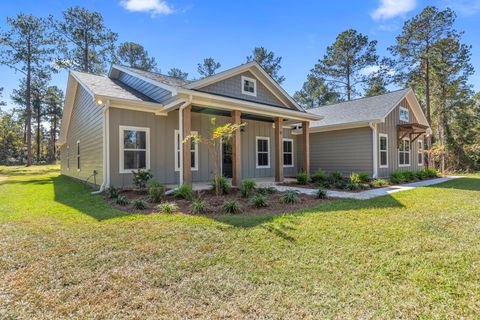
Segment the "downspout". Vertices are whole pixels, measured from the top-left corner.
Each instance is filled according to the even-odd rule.
[[[369,125],[372,130],[373,154],[372,152],[373,160],[373,171],[372,178],[377,178],[378,176],[378,147],[377,142],[378,144],[377,133],[377,124],[373,122],[370,122]]]
[[[183,111],[186,107],[190,105],[192,101],[192,95],[190,95],[188,101],[183,103],[180,107],[179,110],[179,118],[178,116],[179,122],[179,133],[180,151],[180,155],[179,181],[179,185],[182,185],[184,180],[183,173],[183,145],[182,143],[184,138],[183,137]]]
[[[93,195],[101,194],[109,185],[109,166],[110,168],[109,161],[109,107],[110,101],[108,100],[105,105],[102,113],[103,115],[103,180],[99,190],[91,193]]]

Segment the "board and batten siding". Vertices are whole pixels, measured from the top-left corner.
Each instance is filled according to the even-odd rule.
[[[124,72],[120,72],[118,78],[119,81],[143,94],[152,99],[158,102],[162,102],[172,97],[172,95],[170,91],[164,89],[147,82]]]
[[[61,148],[61,174],[82,180],[88,180],[89,184],[94,182],[92,175],[94,171],[97,171],[96,180],[97,185],[101,185],[103,181],[103,107],[96,105],[92,97],[83,87],[79,85],[76,92],[75,99],[68,131],[65,144]],[[80,141],[80,170],[77,170],[77,141]],[[67,168],[67,163],[69,157],[69,168]]]
[[[198,91],[210,93],[255,102],[262,103],[270,105],[279,106],[285,106],[268,88],[249,71],[247,71],[242,73],[214,83],[201,88],[197,89]],[[242,93],[242,76],[248,77],[256,80],[256,84],[257,92],[256,96],[247,95]]]
[[[378,172],[378,177],[388,177],[395,171],[417,171],[422,170],[424,166],[418,164],[418,140],[423,138],[423,136],[420,137],[411,144],[410,162],[410,166],[403,167],[399,167],[399,163],[398,142],[397,143],[398,135],[397,130],[399,124],[406,123],[399,120],[400,106],[409,109],[410,119],[410,123],[418,122],[411,108],[405,98],[393,110],[386,118],[384,123],[377,124],[377,141],[379,141],[379,134],[388,134],[388,168],[380,168],[380,155],[378,155],[378,163],[379,167]]]
[[[125,187],[132,185],[132,173],[119,173],[120,152],[119,146],[120,140],[120,126],[129,126],[150,128],[150,169],[155,179],[165,184],[174,184],[179,182],[179,172],[175,170],[175,156],[174,133],[178,126],[178,111],[172,111],[166,116],[157,116],[151,113],[121,109],[111,107],[109,112],[110,116],[109,124],[110,128],[110,181],[112,186]],[[241,133],[241,153],[242,179],[247,178],[273,177],[275,168],[274,151],[274,130],[272,123],[249,120],[244,120],[247,124]],[[199,143],[198,152],[198,170],[192,170],[192,182],[208,181],[212,179],[214,168],[213,158],[207,146]],[[270,168],[256,169],[256,136],[265,136],[270,137]],[[200,135],[208,136],[212,115],[191,112],[191,131],[197,131]],[[285,177],[296,174],[298,159],[294,156],[294,168],[284,168]],[[230,117],[216,116],[218,126],[231,121]],[[284,138],[291,137],[290,130],[284,128]],[[296,153],[297,146],[296,139],[294,136],[294,152]]]

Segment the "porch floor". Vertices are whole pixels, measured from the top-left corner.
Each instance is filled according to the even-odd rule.
[[[274,177],[266,177],[262,178],[251,178],[256,181],[257,188],[258,187],[263,188],[267,187],[276,186],[277,184]],[[211,182],[210,181],[206,181],[204,182],[194,182],[193,181],[192,186],[195,191],[199,191],[208,190],[212,188],[211,186]],[[177,185],[179,184],[167,184],[166,187],[168,189],[173,189],[179,186]],[[294,178],[284,178],[284,182],[293,182],[297,180]],[[231,182],[231,179],[228,180]]]

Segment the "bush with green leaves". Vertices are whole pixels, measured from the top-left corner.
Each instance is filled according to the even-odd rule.
[[[374,180],[370,182],[371,186],[375,188],[387,186],[389,185],[388,181],[384,179],[374,179]]]
[[[345,185],[345,189],[352,191],[356,191],[361,190],[361,187],[359,183],[354,183],[350,182]]]
[[[133,182],[136,187],[140,189],[145,189],[149,181],[153,176],[149,170],[144,170],[140,169],[137,171],[132,171],[133,177]]]
[[[403,172],[404,178],[405,180],[409,182],[415,181],[417,179],[415,173],[411,171],[405,171]]]
[[[194,193],[192,185],[188,183],[185,183],[181,185],[174,191],[174,197],[183,199],[188,200],[192,200],[194,197]]]
[[[148,183],[148,192],[150,201],[155,203],[159,203],[164,196],[165,194],[165,188],[160,182],[153,180]]]
[[[178,206],[176,203],[170,202],[164,202],[157,206],[157,207],[161,213],[171,214],[177,211],[178,210]]]
[[[341,172],[337,170],[338,171],[334,171],[328,176],[328,180],[330,184],[335,185],[341,182],[344,182],[344,178],[342,173]]]
[[[207,212],[208,208],[207,202],[203,200],[199,199],[194,199],[190,205],[190,210],[192,214],[204,214]]]
[[[308,173],[304,170],[300,170],[297,174],[296,178],[298,183],[302,185],[304,185],[308,183],[309,178]]]
[[[118,205],[125,206],[129,204],[130,203],[129,199],[125,196],[123,195],[119,195],[116,200],[116,202]]]
[[[147,208],[147,205],[144,200],[140,199],[135,199],[132,203],[132,208],[136,209],[137,210],[143,210]]]
[[[428,178],[424,170],[419,170],[421,171],[414,172],[415,178],[419,180],[423,180]]]
[[[117,188],[113,187],[110,187],[105,190],[106,194],[109,199],[114,199],[118,198],[119,194],[119,190]]]
[[[317,198],[321,199],[325,199],[327,196],[327,191],[325,190],[326,189],[320,188],[318,189],[316,194]]]
[[[212,181],[212,190],[214,190],[215,191],[217,186],[220,193],[219,195],[223,195],[228,194],[231,192],[231,185],[229,182],[228,178],[224,176],[219,176]]]
[[[281,201],[286,204],[294,204],[299,202],[300,200],[298,193],[299,192],[293,191],[286,191],[281,197]]]
[[[247,198],[251,196],[254,192],[256,184],[255,180],[251,179],[245,179],[241,181],[240,187],[239,189],[242,197]]]
[[[272,194],[276,193],[277,191],[278,190],[274,187],[265,187],[261,188],[257,188],[256,191],[257,193],[265,195]]]
[[[402,183],[406,182],[405,176],[404,175],[402,171],[395,171],[391,174],[390,179],[392,183],[394,183],[399,184],[397,183]]]
[[[350,182],[353,183],[361,184],[362,183],[368,183],[370,180],[370,178],[369,174],[365,172],[361,172],[357,173],[353,172],[350,177]]]
[[[251,198],[251,203],[254,207],[259,208],[268,207],[269,205],[267,198],[265,195],[258,193]]]
[[[230,214],[237,214],[242,212],[242,210],[241,206],[239,202],[235,200],[225,200],[222,206],[223,211]]]
[[[328,177],[324,170],[320,169],[318,169],[311,177],[312,182],[319,184],[323,184],[327,181]]]
[[[439,177],[439,174],[437,170],[432,168],[427,168],[423,170],[424,174],[427,178],[435,178]]]

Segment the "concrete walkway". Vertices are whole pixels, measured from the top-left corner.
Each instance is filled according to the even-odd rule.
[[[415,188],[433,185],[448,181],[462,177],[460,176],[449,176],[447,177],[439,178],[400,185],[386,187],[384,188],[380,188],[359,192],[351,192],[335,191],[327,190],[327,197],[338,198],[361,199],[369,199],[377,197],[386,195],[397,192],[415,189]],[[278,191],[282,192],[290,190],[292,191],[296,191],[303,194],[314,195],[317,193],[317,189],[304,188],[284,186],[280,185],[276,185],[275,187]]]

